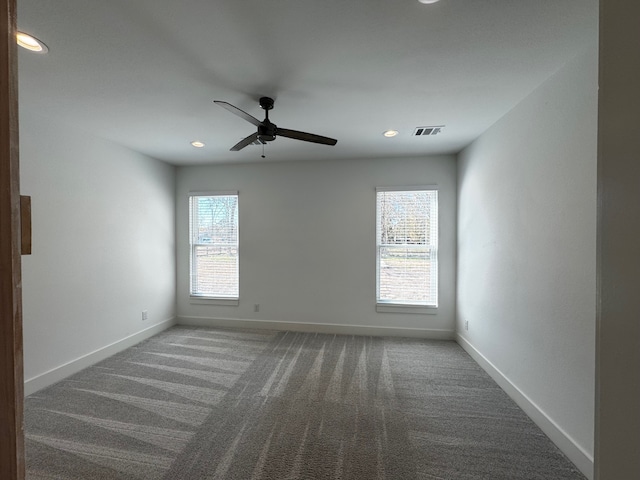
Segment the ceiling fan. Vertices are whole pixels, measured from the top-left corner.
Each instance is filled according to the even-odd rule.
[[[253,143],[260,143],[264,145],[268,142],[275,140],[276,136],[280,136],[308,142],[329,145],[335,145],[338,140],[322,136],[295,130],[280,128],[269,120],[269,110],[273,109],[274,105],[274,100],[269,97],[261,97],[259,101],[261,108],[265,110],[265,119],[260,121],[251,115],[236,107],[227,102],[215,100],[213,102],[220,106],[251,123],[257,127],[257,132],[250,135],[239,142],[230,149],[232,151],[238,151]]]

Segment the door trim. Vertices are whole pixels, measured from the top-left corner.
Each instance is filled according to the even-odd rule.
[[[24,400],[22,322],[21,269],[21,237],[19,179],[18,99],[16,27],[16,0],[1,0],[2,15],[0,31],[0,230],[0,306],[0,478],[10,480],[23,480],[25,476],[23,409]]]

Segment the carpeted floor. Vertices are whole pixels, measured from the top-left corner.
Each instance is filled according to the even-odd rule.
[[[214,479],[254,480],[319,479],[448,479],[526,480],[537,479],[585,479],[562,454],[471,358],[454,342],[265,331],[231,330],[176,327],[27,398],[25,404],[28,479],[70,480],[137,479],[189,480]]]

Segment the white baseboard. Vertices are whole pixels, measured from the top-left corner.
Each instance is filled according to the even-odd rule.
[[[176,322],[180,325],[234,328],[249,328],[288,331],[370,336],[383,336],[406,337],[445,340],[455,340],[455,332],[451,330],[437,329],[427,329],[396,327],[370,326],[321,323],[293,322],[247,319],[213,318],[205,317],[179,316]]]
[[[176,324],[176,318],[170,319],[149,327],[137,333],[80,357],[67,363],[54,368],[44,373],[31,378],[25,381],[24,390],[26,396],[30,395],[42,389],[60,381],[88,367],[161,332]]]
[[[558,447],[589,480],[594,480],[594,458],[586,451],[569,435],[558,425],[536,404],[523,392],[516,386],[494,365],[467,340],[458,333],[455,340],[493,379]]]

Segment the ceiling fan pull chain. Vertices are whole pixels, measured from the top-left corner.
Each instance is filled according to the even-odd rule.
[[[265,147],[265,145],[266,144],[262,143],[262,153],[261,158],[266,158],[264,151]]]

